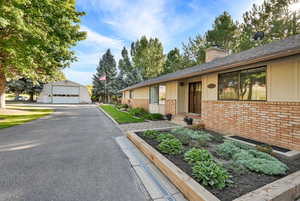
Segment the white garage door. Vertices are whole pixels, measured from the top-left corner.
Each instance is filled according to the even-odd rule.
[[[79,87],[75,87],[59,86],[53,86],[52,91],[52,102],[55,103],[79,103],[80,101],[79,96],[80,92]]]

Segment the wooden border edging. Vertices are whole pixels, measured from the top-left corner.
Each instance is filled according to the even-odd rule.
[[[221,201],[208,191],[193,179],[161,154],[149,145],[142,139],[133,132],[128,132],[127,137],[135,144],[137,148],[141,151],[161,170],[178,189],[191,201]]]

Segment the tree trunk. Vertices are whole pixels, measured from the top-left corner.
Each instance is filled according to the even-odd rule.
[[[3,71],[3,69],[1,69],[1,64],[0,66],[0,107],[1,109],[5,108],[5,93],[6,83],[6,79],[5,75]]]
[[[30,102],[32,102],[34,101],[34,92],[31,92],[30,95],[30,100],[29,98]]]

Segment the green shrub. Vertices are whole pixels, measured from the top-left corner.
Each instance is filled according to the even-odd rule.
[[[216,151],[217,149],[218,154],[226,158],[232,158],[234,154],[239,153],[241,149],[234,144],[233,141],[229,140],[225,140],[224,143],[221,144],[217,146]]]
[[[156,139],[157,137],[160,133],[159,131],[151,130],[146,130],[148,131],[144,131],[142,135],[147,138],[150,139]]]
[[[191,140],[191,138],[189,136],[180,134],[174,134],[175,137],[179,140],[180,140],[183,145],[189,145]]]
[[[241,146],[240,143],[237,143],[233,141],[226,140],[223,144],[219,145],[218,144],[217,150],[220,155],[233,159],[236,164],[241,165],[245,167],[251,171],[261,173],[268,175],[282,175],[286,173],[288,169],[288,167],[283,163],[274,157],[266,153],[262,152],[256,150],[251,147],[245,146]]]
[[[207,160],[209,161],[196,162],[194,166],[192,168],[193,178],[194,176],[195,180],[206,186],[210,186],[215,188],[222,189],[229,183],[231,182],[230,177],[230,176],[226,170],[222,167],[213,161],[211,160]]]
[[[158,135],[156,139],[158,142],[162,142],[164,140],[176,139],[176,137],[171,134],[167,133],[163,133],[159,135]]]
[[[194,130],[182,127],[178,128],[176,128],[171,130],[171,133],[176,134],[186,135],[193,139],[198,139],[200,138],[204,140],[210,141],[212,138],[212,137],[208,132],[200,130]]]
[[[164,118],[164,116],[162,114],[158,113],[148,113],[150,114],[146,115],[147,119],[152,120],[163,120]]]
[[[143,108],[131,108],[129,111],[130,114],[134,116],[141,117],[143,117],[147,115],[149,113]]]
[[[158,146],[158,148],[161,152],[166,154],[175,155],[179,154],[183,151],[183,147],[181,142],[177,139],[166,139],[168,140],[163,140]]]
[[[184,156],[184,160],[188,162],[190,164],[194,164],[196,162],[200,161],[204,161],[211,160],[212,158],[211,154],[206,150],[194,148],[191,148],[191,149],[186,152],[185,152]]]

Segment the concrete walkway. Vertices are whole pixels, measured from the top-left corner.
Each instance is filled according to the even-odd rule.
[[[134,123],[124,124],[120,124],[119,126],[123,132],[130,131],[146,130],[151,129],[156,129],[173,128],[178,127],[178,125],[168,121],[148,121],[150,122]]]
[[[119,129],[102,113],[94,106],[66,106],[63,105],[55,107],[56,111],[54,115],[19,126],[9,128],[0,130],[0,201],[98,201],[146,201],[147,199],[142,184],[141,186],[125,155],[115,141],[115,137],[123,135]]]

